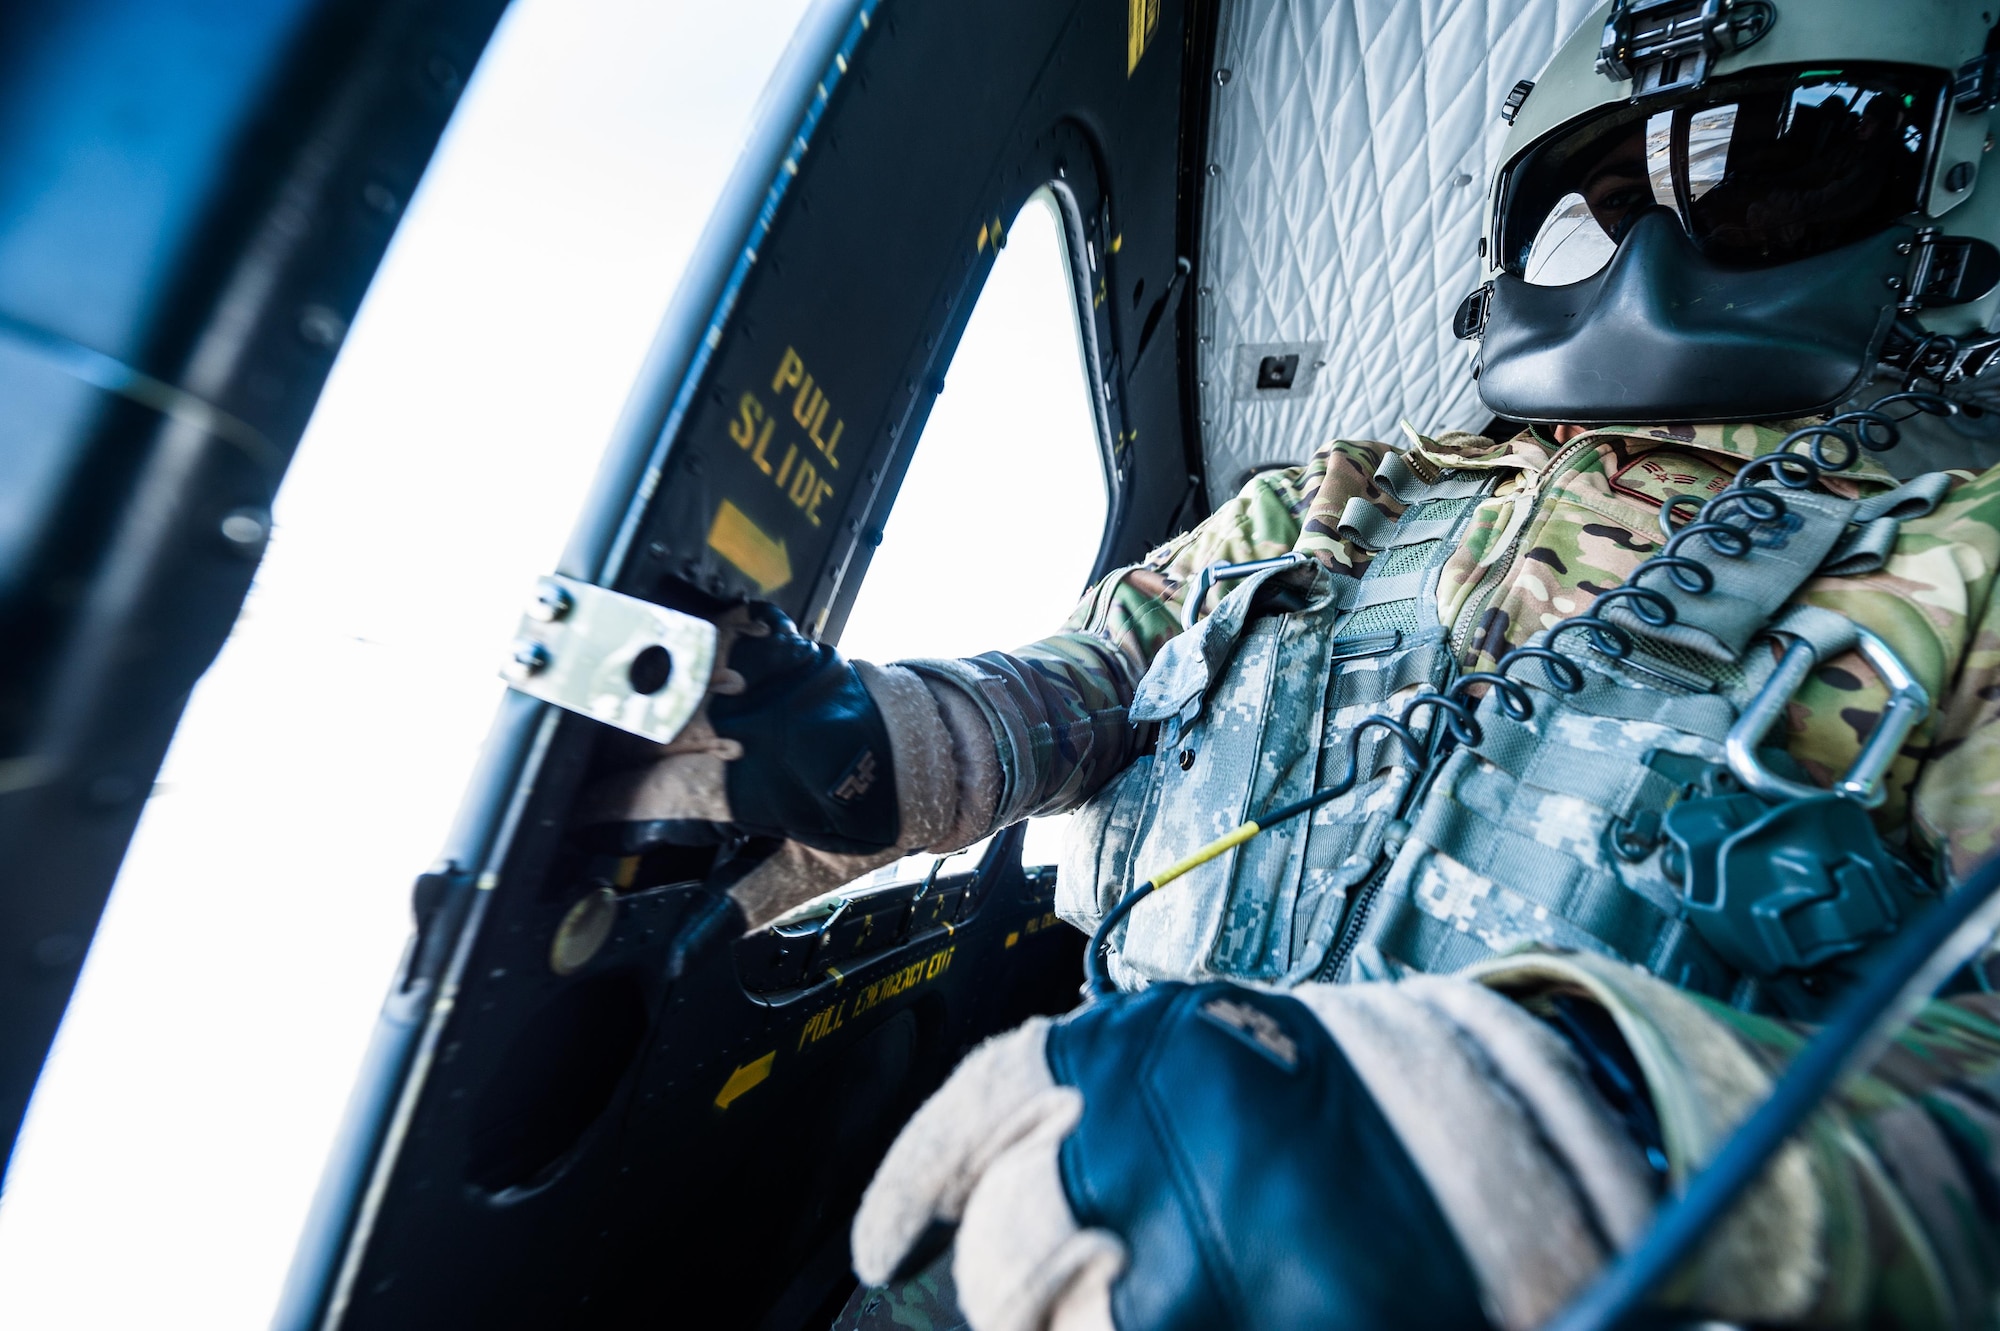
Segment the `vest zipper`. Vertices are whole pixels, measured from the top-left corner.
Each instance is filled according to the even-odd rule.
[[[1456,673],[1468,637],[1514,562],[1547,490],[1547,484],[1558,476],[1563,465],[1595,443],[1588,433],[1559,448],[1542,470],[1531,508],[1503,556],[1491,564],[1453,624],[1449,642],[1449,668]],[[1396,858],[1392,851],[1355,889],[1336,941],[1315,978],[1326,981],[1336,981],[1357,945],[1383,883]],[[1409,795],[1415,801],[1428,789],[1428,781],[1413,781]],[[1407,803],[1398,815],[1410,812]]]
[[[1469,639],[1518,556],[1522,544],[1547,492],[1547,484],[1557,478],[1561,466],[1595,442],[1590,434],[1584,434],[1558,449],[1543,469],[1528,513],[1503,555],[1489,566],[1455,619],[1450,633],[1449,648],[1455,665],[1462,663],[1469,646]]]
[[[1314,977],[1316,981],[1337,982],[1358,942],[1375,898],[1393,863],[1393,854],[1383,858],[1363,881],[1355,888],[1336,942]]]

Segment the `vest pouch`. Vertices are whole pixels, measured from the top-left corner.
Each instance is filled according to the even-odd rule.
[[[1739,977],[1681,916],[1680,890],[1665,872],[1659,814],[1684,795],[1689,770],[1719,767],[1735,708],[1720,694],[1679,694],[1625,684],[1590,670],[1585,691],[1572,697],[1552,693],[1527,679],[1535,716],[1515,721],[1490,694],[1477,709],[1483,742],[1451,753],[1428,790],[1406,840],[1372,899],[1360,900],[1322,979],[1390,978],[1411,971],[1445,973],[1530,944],[1597,952],[1637,965],[1695,992],[1728,998]]]
[[[1132,720],[1160,722],[1160,738],[1127,859],[1078,854],[1078,868],[1101,876],[1089,884],[1073,883],[1064,899],[1101,912],[1153,873],[1179,861],[1247,820],[1343,780],[1353,760],[1361,771],[1349,792],[1299,819],[1280,824],[1190,872],[1140,903],[1110,942],[1111,976],[1124,988],[1155,979],[1237,978],[1290,984],[1317,975],[1342,937],[1351,894],[1377,877],[1391,828],[1407,803],[1415,777],[1392,738],[1370,729],[1349,757],[1353,728],[1375,715],[1397,713],[1411,694],[1446,682],[1453,665],[1435,609],[1439,571],[1498,474],[1419,479],[1392,453],[1376,476],[1407,507],[1385,527],[1376,508],[1359,501],[1349,509],[1376,520],[1369,534],[1339,533],[1374,555],[1360,579],[1313,562],[1256,573],[1237,585],[1207,617],[1165,645],[1135,691]],[[1286,593],[1306,592],[1304,602],[1281,602],[1261,589],[1273,577]],[[1109,805],[1138,795],[1136,783],[1098,796]],[[1101,818],[1129,827],[1134,816],[1106,807]]]
[[[1267,809],[1298,799],[1346,775],[1351,728],[1369,716],[1400,707],[1403,696],[1442,682],[1450,666],[1442,636],[1434,631],[1359,645],[1335,636],[1344,597],[1331,593],[1295,612],[1265,616],[1246,624],[1212,687],[1190,701],[1194,718],[1165,717],[1146,795],[1151,814],[1143,818],[1116,890],[1093,893],[1102,909],[1144,879]],[[1370,730],[1358,750],[1364,776],[1352,791],[1302,819],[1280,825],[1184,876],[1140,905],[1113,944],[1114,974],[1131,980],[1231,978],[1288,982],[1311,975],[1335,940],[1349,890],[1370,874],[1411,779],[1391,741]]]
[[[1382,861],[1389,832],[1407,805],[1418,775],[1399,745],[1377,730],[1366,733],[1357,753],[1366,774],[1353,791],[1310,812],[1300,824],[1305,850],[1296,900],[1290,907],[1290,958],[1281,977],[1289,984],[1310,979],[1320,972],[1345,929],[1351,900]],[[1450,657],[1443,635],[1437,634],[1384,653],[1338,662],[1322,740],[1317,787],[1334,784],[1345,775],[1349,759],[1347,749],[1352,729],[1373,715],[1398,713],[1414,692],[1445,687],[1450,675]],[[1417,734],[1426,734],[1427,715],[1418,717]],[[1284,825],[1265,836],[1285,833]]]
[[[1141,756],[1077,808],[1065,837],[1054,905],[1060,917],[1085,932],[1093,932],[1103,916],[1156,865],[1139,857],[1139,846],[1159,806],[1161,781],[1180,751],[1176,743],[1224,673],[1264,596],[1264,585],[1283,573],[1290,584],[1304,583],[1305,612],[1314,613],[1345,602],[1356,580],[1335,574],[1316,563],[1264,570],[1236,586],[1209,616],[1167,643],[1138,685],[1130,713],[1133,724],[1161,723],[1163,759],[1158,753]]]

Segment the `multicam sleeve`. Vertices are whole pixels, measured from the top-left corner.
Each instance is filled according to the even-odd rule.
[[[1781,1153],[1665,1297],[1675,1307],[1709,1317],[1774,1326],[1937,1328],[1991,1326],[2000,1295],[2000,996],[1973,994],[1932,1002],[1908,1025],[1868,1073],[1831,1098]],[[1624,965],[1596,956],[1525,953],[1474,967],[1476,979],[1540,1013],[1555,994],[1580,994],[1611,1017],[1636,1063],[1663,1142],[1668,1187],[1676,1189],[1712,1159],[1737,1123],[1765,1096],[1813,1031],[1802,1024],[1744,1012],[1680,991]]]
[[[939,696],[949,724],[974,708],[990,733],[998,761],[998,790],[987,830],[1078,806],[1143,751],[1151,736],[1130,723],[1126,713],[1139,681],[1163,645],[1179,631],[1188,586],[1208,564],[1262,559],[1300,549],[1345,567],[1358,558],[1333,532],[1349,496],[1376,496],[1371,477],[1384,445],[1337,441],[1322,448],[1302,467],[1276,469],[1253,476],[1237,495],[1197,526],[1150,553],[1143,561],[1114,570],[1089,589],[1061,632],[1009,652],[994,652],[967,659],[905,661]]]
[[[1921,848],[1934,857],[1939,882],[1958,883],[1981,863],[2000,851],[2000,597],[1988,590],[1983,607],[1975,604],[1955,682],[1939,705],[1937,726],[1911,799],[1912,827]],[[1991,568],[1981,582],[1994,587]]]
[[[1802,1134],[1822,1190],[1827,1271],[1814,1324],[1927,1328],[1991,1325],[2000,1290],[2000,1082],[2000,997],[1976,994],[1930,1002],[1866,1075],[1834,1097]],[[1814,1032],[1806,1026],[1742,1013],[1711,1001],[1700,1003],[1776,1076]]]

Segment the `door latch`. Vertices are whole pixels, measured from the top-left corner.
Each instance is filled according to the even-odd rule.
[[[524,614],[502,675],[515,690],[662,744],[675,738],[696,713],[707,691],[716,656],[717,630],[701,618],[558,575],[541,578],[537,595]]]

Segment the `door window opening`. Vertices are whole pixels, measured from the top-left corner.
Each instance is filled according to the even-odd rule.
[[[1108,520],[1108,487],[1084,360],[1067,245],[1055,199],[1045,189],[1033,195],[1014,220],[975,304],[841,637],[846,656],[885,663],[913,657],[963,656],[1022,645],[1059,629],[1086,585]],[[1055,862],[1068,815],[1030,821],[1023,858],[1030,865]],[[918,853],[883,868],[854,887],[923,879],[937,857]],[[953,857],[945,872],[976,864],[985,842]]]

